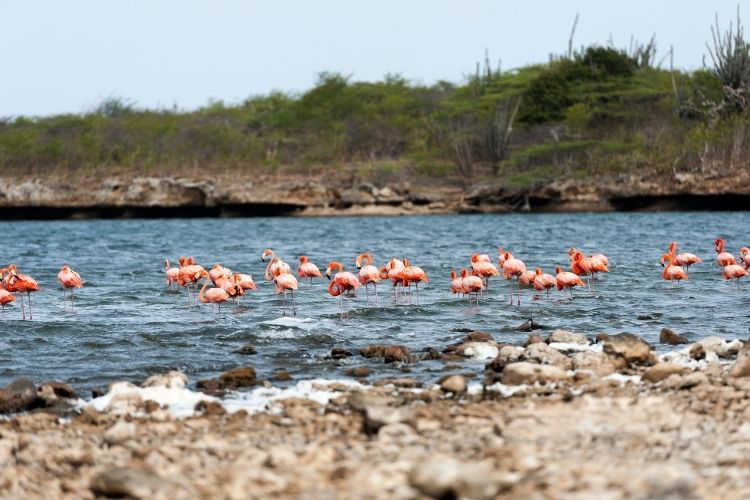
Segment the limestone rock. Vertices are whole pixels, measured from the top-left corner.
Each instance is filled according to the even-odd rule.
[[[412,486],[426,496],[439,499],[450,498],[493,499],[498,493],[499,488],[494,469],[490,464],[483,462],[460,462],[454,458],[446,456],[434,456],[418,463],[413,467],[409,475],[409,481]]]
[[[438,381],[439,384],[442,390],[446,392],[450,392],[457,395],[466,392],[467,387],[467,383],[465,377],[461,375],[450,375],[445,377]]]
[[[571,360],[566,355],[544,343],[536,343],[528,346],[523,352],[520,358],[521,360],[535,362],[541,364],[558,366],[563,369],[569,369],[571,366]]]
[[[572,368],[575,370],[589,370],[599,376],[603,377],[614,373],[616,369],[615,365],[608,356],[602,353],[590,352],[577,352],[579,353],[574,353],[571,359],[572,363]]]
[[[414,361],[414,358],[406,346],[398,345],[371,345],[360,350],[361,355],[368,358],[375,357],[383,358],[386,363],[396,362],[409,363]]]
[[[737,354],[737,358],[732,366],[729,372],[729,377],[745,377],[750,375],[750,348],[745,347]]]
[[[178,389],[185,388],[187,385],[188,379],[186,375],[179,371],[169,371],[169,373],[153,375],[145,380],[141,387],[155,387],[174,388]]]
[[[587,339],[583,334],[575,333],[568,331],[559,329],[552,332],[546,340],[548,344],[554,343],[577,344],[586,345],[589,343]]]
[[[502,383],[510,385],[532,384],[536,382],[540,382],[544,383],[551,382],[555,382],[567,379],[568,375],[564,370],[556,366],[550,365],[542,365],[526,362],[517,362],[506,365],[502,373]]]
[[[659,382],[674,374],[680,375],[686,372],[687,368],[680,364],[669,362],[662,362],[649,367],[644,373],[642,378],[651,382]]]
[[[136,426],[134,423],[123,420],[119,420],[106,431],[104,432],[103,439],[107,444],[114,445],[121,443],[136,436]]]
[[[174,474],[169,480],[147,471],[121,467],[116,467],[101,472],[92,478],[90,488],[94,494],[106,497],[164,500],[171,499],[184,499],[195,498],[198,494],[184,481],[175,480]]]
[[[688,344],[689,342],[687,338],[676,333],[672,330],[668,328],[662,328],[660,332],[659,343],[671,345]]]
[[[608,336],[603,341],[603,351],[609,355],[614,357],[623,359],[627,364],[636,364],[649,365],[653,363],[653,358],[649,344],[639,337],[629,333],[622,333],[615,335]]]
[[[32,381],[24,377],[15,379],[5,387],[0,390],[0,414],[7,413],[12,413],[31,410],[45,405],[44,399],[40,398]]]

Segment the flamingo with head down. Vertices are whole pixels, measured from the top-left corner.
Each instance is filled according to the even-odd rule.
[[[547,297],[549,294],[549,289],[555,287],[556,283],[555,277],[549,274],[543,273],[540,268],[536,268],[534,272],[534,279],[532,283],[534,289],[538,291],[546,290]]]
[[[83,284],[80,275],[74,271],[67,265],[63,265],[57,275],[57,280],[63,290],[63,298],[66,289],[70,289],[71,293],[70,294],[71,307],[74,307],[74,298],[73,289],[78,288],[82,288]]]
[[[299,262],[299,266],[297,270],[297,276],[300,278],[309,278],[309,281],[311,284],[314,277],[322,278],[321,272],[317,266],[313,263],[309,261],[307,256],[302,255],[298,257]]]
[[[0,269],[0,306],[4,312],[4,307],[15,300],[15,296],[11,293],[5,290],[3,283],[4,276],[8,269]]]
[[[40,290],[38,283],[31,277],[27,275],[19,273],[15,264],[10,264],[5,270],[8,274],[3,281],[3,286],[5,290],[22,294],[26,293],[28,298],[29,312],[29,319],[33,320],[33,314],[31,300],[31,293],[36,292]],[[23,297],[21,294],[22,317],[25,321],[25,314]]]
[[[740,258],[741,264],[745,270],[746,270],[750,269],[750,250],[746,247],[741,247],[739,251]]]
[[[168,258],[165,258],[164,265],[165,279],[167,286],[171,288],[173,284],[177,284],[179,272],[179,267],[172,267]]]
[[[572,288],[576,286],[585,286],[583,282],[578,275],[572,272],[562,271],[559,265],[556,268],[556,274],[555,278],[556,284],[557,289],[561,291],[567,288],[569,290],[571,299],[573,298]]]
[[[343,266],[340,262],[334,261],[330,261],[324,274],[330,280],[327,292],[334,297],[339,297],[339,304],[341,313],[343,317],[343,297],[346,293],[353,295],[360,285],[360,281],[353,273],[345,271]],[[332,275],[335,270],[339,271]]]
[[[461,271],[461,289],[463,294],[467,296],[470,303],[471,303],[471,295],[474,294],[477,304],[479,303],[479,299],[484,288],[483,281],[479,276],[469,275],[467,268],[463,268]]]

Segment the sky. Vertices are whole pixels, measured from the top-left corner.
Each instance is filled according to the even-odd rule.
[[[193,109],[216,99],[235,104],[250,96],[274,91],[301,92],[312,87],[321,71],[341,72],[355,80],[379,81],[388,73],[400,74],[411,81],[428,84],[441,80],[461,82],[487,50],[492,61],[502,60],[503,70],[548,60],[550,53],[565,53],[572,23],[577,11],[580,15],[574,45],[604,44],[611,38],[617,47],[627,47],[632,36],[644,42],[656,33],[659,60],[674,45],[674,67],[693,70],[701,67],[715,13],[724,29],[736,17],[737,1],[713,0],[660,1],[542,0],[533,1],[469,0],[384,0],[373,2],[326,0],[310,1],[148,0],[134,1],[72,0],[66,1],[0,0],[0,117],[88,112],[109,97],[125,98],[139,107]]]

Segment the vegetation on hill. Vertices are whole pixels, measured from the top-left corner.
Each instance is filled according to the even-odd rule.
[[[665,69],[655,62],[655,40],[623,50],[608,46],[589,46],[543,63],[503,72],[487,61],[460,84],[442,81],[431,85],[418,85],[394,74],[378,82],[361,82],[337,73],[322,73],[314,87],[298,95],[277,92],[251,97],[236,106],[217,101],[195,111],[141,109],[124,99],[108,99],[92,112],[35,118],[19,117],[0,120],[0,171],[6,174],[44,174],[75,171],[105,173],[126,170],[145,172],[225,171],[309,173],[343,169],[356,178],[377,183],[413,178],[423,182],[479,182],[497,179],[509,185],[526,186],[559,178],[624,173],[732,169],[747,164],[750,139],[750,46],[745,42],[738,16],[736,26],[722,33],[716,22],[708,67],[692,72]]]

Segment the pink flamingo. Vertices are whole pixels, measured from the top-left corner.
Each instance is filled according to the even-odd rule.
[[[677,249],[676,242],[673,241],[669,244],[667,253],[660,258],[660,262],[663,266],[665,262],[665,255],[671,255],[673,262],[675,265],[684,267],[687,274],[691,265],[702,262],[700,258],[693,254],[688,252],[676,253]]]
[[[742,265],[745,270],[750,269],[750,251],[747,247],[743,247],[739,249],[740,260],[742,264]]]
[[[725,243],[724,239],[718,238],[714,241],[715,249],[717,256],[716,261],[720,267],[727,267],[725,266],[736,264],[734,256],[728,252],[724,252]]]
[[[549,274],[543,273],[541,269],[537,267],[534,272],[534,279],[532,284],[535,290],[539,291],[546,290],[547,297],[549,295],[549,289],[556,285],[556,281],[555,277]]]
[[[461,271],[461,290],[468,298],[470,304],[471,302],[471,294],[474,294],[476,298],[476,302],[478,305],[480,296],[484,287],[482,279],[480,277],[473,275],[469,275],[468,270],[464,267]]]
[[[209,284],[210,278],[207,272],[203,271],[202,276],[205,278],[203,286],[200,290],[198,295],[200,303],[212,303],[217,305],[218,312],[220,312],[221,303],[228,301],[230,297],[229,293],[223,288],[217,287],[213,287],[206,290]]]
[[[504,253],[503,274],[505,279],[509,280],[515,277],[519,277],[526,271],[526,267],[523,261],[512,256],[508,251]],[[512,284],[511,282],[510,304],[513,305],[513,295]],[[518,304],[520,307],[520,283],[518,286]]]
[[[63,265],[57,275],[57,282],[61,285],[64,295],[67,288],[71,290],[70,296],[71,306],[73,308],[74,300],[73,288],[82,288],[83,283],[79,274],[66,265]]]
[[[375,292],[376,300],[377,298],[377,283],[381,281],[380,271],[372,263],[372,258],[368,252],[366,252],[357,256],[355,260],[355,266],[359,269],[358,276],[359,281],[365,288],[366,297],[369,299],[368,291],[368,287],[371,283]],[[364,267],[362,264],[363,260],[366,261]]]
[[[8,274],[3,282],[3,286],[8,292],[25,293],[27,294],[30,314],[29,319],[33,320],[33,314],[31,300],[31,293],[41,290],[40,289],[37,282],[31,277],[17,272],[16,264],[10,264],[6,270]],[[25,320],[25,314],[23,298],[21,294],[22,315],[22,319]]]
[[[408,259],[404,258],[403,260],[404,268],[401,272],[402,282],[402,286],[408,288],[411,294],[411,288],[410,290],[411,283],[414,283],[417,295],[417,301],[418,299],[418,286],[420,282],[428,283],[429,280],[426,274],[420,267],[416,266],[410,265]]]
[[[277,257],[271,249],[264,249],[261,256],[261,260],[265,261],[266,257],[270,257],[269,262],[264,272],[264,279],[267,281],[272,281],[278,270],[278,274],[291,274],[291,269],[288,264]]]
[[[5,269],[0,269],[0,305],[4,311],[6,305],[7,305],[15,300],[15,296],[3,288],[3,282],[4,274],[8,271]]]
[[[450,277],[451,281],[450,284],[451,293],[452,295],[463,294],[462,278],[459,278],[455,270],[450,270]]]
[[[687,274],[683,268],[679,266],[673,264],[673,256],[670,254],[665,254],[661,257],[664,259],[665,264],[664,268],[662,272],[662,279],[670,281],[674,284],[674,281],[687,280],[688,278]]]
[[[560,266],[556,266],[556,273],[555,280],[558,291],[559,290],[569,289],[571,300],[573,297],[572,288],[576,286],[585,286],[583,282],[577,274],[571,272],[565,271],[561,271]]]
[[[741,266],[736,264],[731,264],[724,267],[722,275],[725,280],[735,279],[738,287],[739,287],[739,279],[747,275],[747,271]]]
[[[192,304],[191,289],[206,273],[205,269],[201,266],[196,264],[194,259],[191,257],[180,257],[178,261],[180,265],[177,283],[181,286],[186,287],[188,298],[188,302]]]
[[[176,285],[178,280],[179,271],[179,267],[171,267],[169,259],[165,257],[164,265],[165,279],[167,286],[171,288],[173,284]]]
[[[309,262],[308,257],[303,255],[298,258],[300,264],[297,270],[297,276],[301,278],[309,278],[309,281],[311,284],[314,277],[322,278],[321,272],[317,266],[313,263]]]
[[[294,291],[298,290],[298,283],[296,278],[290,273],[281,271],[284,269],[277,268],[272,281],[275,287],[276,294],[283,294],[285,303],[290,305],[293,314],[296,314],[296,305],[294,299]],[[287,300],[287,293],[289,294],[289,298]]]
[[[341,314],[343,318],[343,293],[354,294],[356,289],[360,286],[360,282],[356,276],[350,272],[346,272],[340,262],[332,261],[328,265],[325,274],[330,281],[327,291],[330,295],[334,297],[338,296]],[[334,270],[339,270],[332,276]]]
[[[488,255],[475,253],[471,255],[470,262],[474,275],[481,277],[485,284],[485,288],[488,288],[489,278],[493,276],[499,276],[499,271],[491,262]]]

